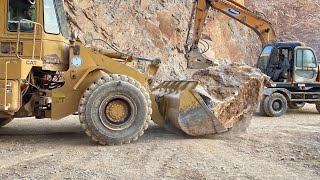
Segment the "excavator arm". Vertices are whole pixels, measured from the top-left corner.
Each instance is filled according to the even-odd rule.
[[[248,27],[254,31],[259,37],[261,41],[263,46],[272,43],[276,39],[276,35],[271,23],[263,17],[263,14],[258,12],[252,11],[240,4],[232,0],[194,0],[191,14],[188,26],[188,31],[187,38],[185,46],[186,52],[186,57],[188,61],[188,68],[193,69],[201,69],[206,68],[213,65],[212,61],[209,60],[203,56],[198,47],[207,15],[210,8],[215,9],[232,18]],[[193,37],[192,42],[193,43],[189,44],[192,26],[193,24]]]

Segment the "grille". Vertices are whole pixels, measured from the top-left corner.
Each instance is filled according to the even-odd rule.
[[[16,53],[16,42],[0,42],[0,54],[1,56],[8,55],[15,55]],[[18,54],[21,55],[22,55],[23,49],[23,44],[24,43],[20,42]]]

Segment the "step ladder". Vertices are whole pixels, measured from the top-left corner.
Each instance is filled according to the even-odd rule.
[[[12,85],[8,84],[8,64],[13,63],[17,63],[17,61],[7,61],[5,65],[5,72],[0,73],[1,74],[5,75],[4,83],[4,87],[0,87],[0,92],[1,90],[4,94],[4,103],[2,104],[0,104],[0,108],[2,106],[5,111],[9,110],[10,106],[11,107],[10,103],[7,103],[7,97],[8,91],[7,93],[8,88],[6,88],[11,86]]]

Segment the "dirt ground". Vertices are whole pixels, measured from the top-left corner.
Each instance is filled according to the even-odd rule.
[[[100,146],[91,142],[81,130],[77,116],[68,117],[63,121],[56,121],[28,119],[15,120],[10,124],[0,130],[0,140],[1,144],[0,157],[0,179],[159,179],[288,179],[320,179],[320,116],[313,106],[309,105],[301,110],[291,111],[286,115],[280,118],[270,118],[255,116],[247,133],[243,134],[230,134],[208,137],[193,138],[182,134],[172,133],[166,131],[160,127],[152,124],[143,137],[133,144],[118,146]]]

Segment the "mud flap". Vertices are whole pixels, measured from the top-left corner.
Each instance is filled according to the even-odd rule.
[[[158,106],[159,111],[163,119],[168,123],[181,130],[187,134],[193,136],[199,136],[203,135],[219,133],[227,131],[227,130],[219,121],[214,115],[212,108],[213,102],[206,92],[204,92],[197,81],[167,81],[162,83],[151,92],[154,97]]]

